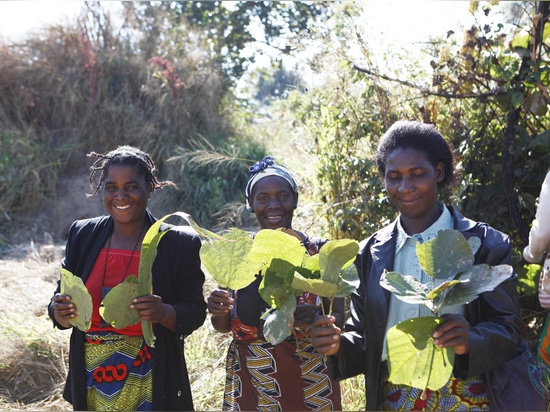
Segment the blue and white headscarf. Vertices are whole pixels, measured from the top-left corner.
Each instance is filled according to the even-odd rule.
[[[257,162],[249,168],[249,179],[245,189],[245,197],[249,200],[254,185],[260,180],[269,176],[277,176],[286,180],[290,185],[294,194],[298,195],[297,185],[292,173],[283,165],[275,163],[274,159],[270,156],[266,156],[263,160]]]

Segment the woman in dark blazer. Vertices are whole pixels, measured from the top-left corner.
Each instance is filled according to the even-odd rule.
[[[201,242],[199,236],[187,227],[176,227],[166,224],[161,225],[161,230],[170,229],[160,241],[152,270],[153,293],[134,300],[131,308],[138,311],[141,319],[151,321],[156,340],[153,347],[149,347],[144,341],[140,323],[119,330],[104,322],[98,311],[99,303],[106,292],[132,274],[137,275],[142,241],[147,229],[157,220],[146,207],[153,190],[174,184],[170,182],[160,182],[155,175],[155,167],[149,155],[134,147],[124,146],[105,154],[90,154],[99,158],[91,168],[90,181],[92,185],[95,172],[102,173],[92,196],[102,189],[105,208],[109,215],[74,222],[69,231],[63,267],[82,279],[92,297],[93,307],[92,326],[86,333],[72,327],[69,358],[70,362],[64,397],[77,410],[117,409],[122,410],[194,410],[184,354],[184,338],[203,324],[206,316],[206,306],[202,291],[205,276],[201,270],[199,254]],[[77,315],[69,296],[61,294],[58,287],[48,309],[55,326],[61,329],[71,328],[70,320]]]

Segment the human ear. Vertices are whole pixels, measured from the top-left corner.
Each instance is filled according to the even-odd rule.
[[[436,179],[438,183],[442,182],[444,180],[445,176],[445,166],[443,162],[439,162],[436,166]]]

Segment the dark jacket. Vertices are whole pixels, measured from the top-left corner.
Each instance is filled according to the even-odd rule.
[[[206,306],[202,289],[205,278],[201,268],[199,253],[201,242],[199,236],[188,227],[174,226],[163,224],[161,230],[172,228],[161,240],[157,249],[157,255],[152,267],[153,293],[162,297],[164,303],[170,304],[175,308],[177,319],[176,331],[172,332],[158,324],[154,324],[155,347],[151,349],[153,357],[153,410],[193,410],[193,403],[184,354],[184,338],[202,325],[206,317]],[[69,230],[63,267],[86,281],[101,249],[114,227],[114,220],[109,215],[74,222]],[[73,327],[70,341],[69,370],[63,398],[72,403],[75,410],[87,410],[84,358],[84,333]],[[64,329],[53,318],[53,299],[48,308],[49,314],[57,327]],[[157,220],[148,212],[146,218],[152,223]]]
[[[396,220],[361,243],[361,250],[356,263],[358,267],[361,282],[360,287],[352,294],[351,316],[346,326],[346,332],[341,335],[341,343],[339,355],[329,357],[329,367],[333,378],[339,380],[360,374],[365,374],[367,410],[376,410],[380,401],[380,382],[386,377],[381,358],[390,302],[390,292],[380,286],[379,281],[384,269],[393,270],[396,242]],[[470,346],[469,353],[464,355],[456,355],[453,373],[457,377],[464,379],[478,375],[503,363],[516,353],[521,339],[521,330],[522,326],[516,289],[516,274],[490,292],[484,293],[466,306],[465,315],[470,324]],[[455,209],[448,207],[454,219],[453,228],[459,230],[467,239],[475,235],[481,239],[481,245],[475,256],[475,264],[486,263],[492,266],[502,264],[510,264],[512,247],[508,236],[483,223],[479,223],[466,218]]]

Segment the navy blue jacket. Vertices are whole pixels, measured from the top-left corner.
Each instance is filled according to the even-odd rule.
[[[163,224],[161,230],[172,228],[161,240],[157,249],[157,255],[152,267],[153,293],[162,297],[164,303],[170,304],[175,308],[177,320],[176,332],[172,332],[158,324],[154,324],[155,347],[151,349],[153,360],[153,410],[173,410],[188,411],[194,409],[184,354],[184,338],[202,325],[206,317],[206,306],[202,289],[205,278],[201,268],[199,253],[201,242],[200,237],[188,227]],[[113,230],[114,222],[110,215],[75,221],[70,228],[62,266],[81,278],[85,282],[103,245]],[[63,397],[73,405],[74,410],[87,410],[84,358],[84,333],[73,327],[70,341],[69,370]],[[49,315],[55,326],[64,329],[53,318],[53,298],[48,308]],[[157,220],[147,211],[146,218],[151,224]]]
[[[390,301],[390,292],[380,286],[379,281],[384,270],[393,271],[396,242],[396,220],[361,243],[361,250],[356,262],[361,282],[359,287],[352,296],[351,307],[351,316],[341,337],[341,346],[337,356],[330,356],[328,360],[331,375],[336,381],[360,374],[365,374],[367,410],[378,410],[381,380],[384,376],[381,359]],[[468,354],[456,355],[453,373],[457,377],[464,379],[478,375],[505,362],[517,352],[521,338],[522,321],[520,316],[516,285],[516,274],[491,291],[481,294],[478,298],[466,305],[465,317],[470,324],[470,349]],[[467,239],[473,236],[480,238],[481,245],[475,256],[475,264],[486,263],[492,266],[502,264],[510,264],[512,247],[508,236],[483,223],[476,222],[464,217],[455,208],[448,207],[453,217],[453,228],[460,231]]]

